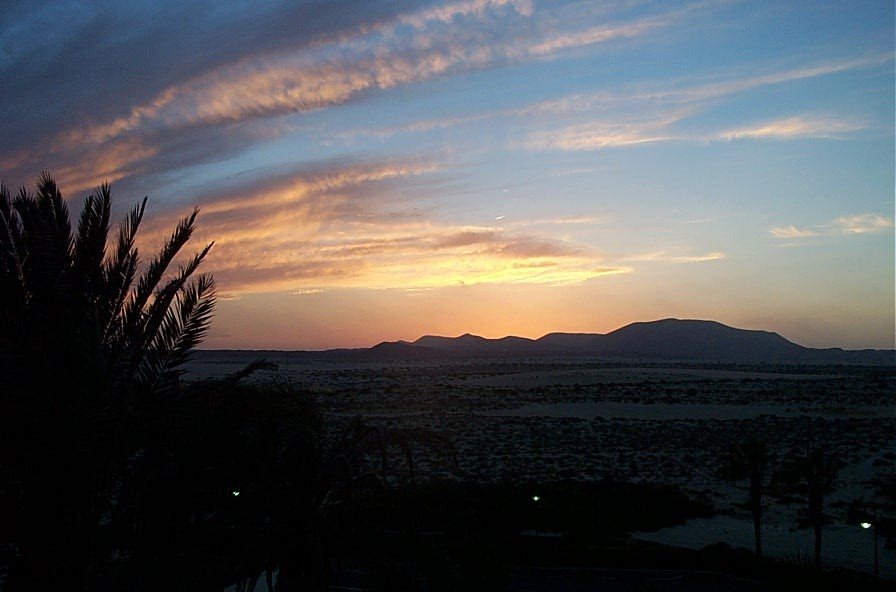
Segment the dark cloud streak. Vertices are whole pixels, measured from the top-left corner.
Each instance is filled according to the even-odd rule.
[[[27,138],[29,142],[48,140],[61,126],[125,116],[133,105],[152,99],[161,90],[248,55],[257,55],[289,48],[294,50],[349,34],[368,23],[391,19],[412,5],[408,2],[373,2],[366,0],[291,2],[246,3],[239,11],[230,3],[207,1],[130,4],[115,2],[92,5],[61,3],[36,10],[32,2],[13,2],[4,8],[6,26],[0,25],[0,45],[4,58],[0,63],[4,99],[0,105],[0,133],[7,138]],[[28,50],[19,50],[19,45],[28,45]]]

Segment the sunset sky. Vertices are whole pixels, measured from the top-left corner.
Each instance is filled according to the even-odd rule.
[[[148,254],[194,204],[202,208],[193,251],[207,241],[217,241],[205,268],[218,280],[220,302],[205,347],[300,349],[370,346],[384,340],[415,339],[424,334],[538,337],[551,331],[606,332],[631,322],[669,317],[714,319],[737,327],[772,330],[807,347],[894,348],[894,2],[862,2],[453,0],[449,1],[64,2],[4,2],[0,22],[0,178],[7,187],[33,186],[41,169],[53,173],[76,212],[83,197],[104,180],[111,181],[117,217],[145,195],[150,196],[141,252]]]

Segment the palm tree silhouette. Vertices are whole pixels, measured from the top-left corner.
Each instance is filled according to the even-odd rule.
[[[98,557],[98,524],[110,515],[122,468],[128,461],[142,414],[156,398],[175,391],[185,360],[207,331],[215,305],[215,283],[210,275],[194,275],[213,245],[206,246],[171,273],[172,264],[193,233],[198,209],[180,221],[158,254],[142,268],[135,241],[146,207],[146,198],[128,213],[110,242],[111,193],[106,183],[85,199],[74,233],[66,202],[52,177],[45,171],[38,179],[36,195],[22,189],[14,196],[0,184],[0,481],[13,484],[0,493],[1,521],[8,525],[9,543],[16,549],[6,584],[9,589],[52,587],[88,589],[102,562]]]
[[[767,467],[772,458],[768,451],[765,440],[757,436],[751,436],[741,442],[734,442],[731,447],[727,458],[722,466],[722,476],[727,479],[736,480],[745,478],[749,480],[749,493],[747,504],[752,516],[754,528],[755,551],[756,557],[762,557],[761,519],[763,511],[762,500],[762,493]]]
[[[389,479],[389,461],[390,451],[398,450],[404,458],[409,477],[412,483],[416,482],[414,447],[421,447],[442,456],[448,460],[452,469],[459,471],[457,452],[451,439],[448,435],[427,428],[402,428],[391,426],[378,426],[367,423],[360,417],[354,417],[348,431],[331,454],[338,465],[342,467],[341,472],[345,480],[366,479],[370,477],[379,479],[382,487],[387,487]],[[372,453],[379,456],[380,477],[364,472],[361,468],[366,457]]]
[[[842,465],[840,461],[826,452],[823,448],[808,445],[805,453],[792,456],[780,473],[779,477],[782,481],[791,483],[802,482],[807,500],[807,515],[814,532],[814,563],[817,568],[821,566],[822,535],[824,523],[824,499],[827,493],[833,491],[839,471]]]

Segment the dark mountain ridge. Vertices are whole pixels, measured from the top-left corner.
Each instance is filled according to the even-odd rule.
[[[896,365],[896,350],[844,350],[840,348],[816,349],[798,345],[773,332],[734,328],[715,321],[670,319],[633,323],[606,334],[574,333],[551,333],[535,340],[513,336],[491,339],[469,334],[453,337],[426,335],[414,341],[383,342],[371,348],[330,350],[319,352],[293,352],[289,354],[309,359],[382,360],[423,360],[480,357],[521,357],[570,356],[615,359],[663,360],[713,362],[815,364]]]

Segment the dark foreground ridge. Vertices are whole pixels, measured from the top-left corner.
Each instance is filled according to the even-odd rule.
[[[458,337],[424,336],[413,342],[383,342],[371,348],[326,350],[321,352],[291,352],[300,357],[347,360],[430,360],[481,357],[534,357],[557,356],[592,357],[608,359],[669,360],[684,361],[789,364],[896,365],[896,350],[846,350],[839,348],[817,349],[798,345],[773,332],[734,328],[715,321],[670,319],[633,323],[606,334],[570,333],[551,333],[535,340],[513,336],[493,339],[467,334]]]

